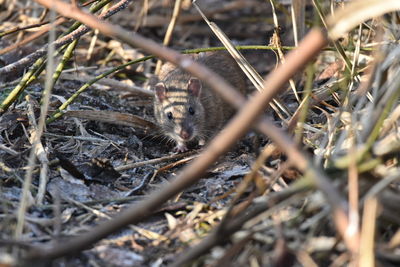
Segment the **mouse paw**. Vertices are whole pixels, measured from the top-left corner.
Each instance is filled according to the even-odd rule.
[[[185,144],[177,144],[173,150],[176,153],[182,153],[188,151],[188,149]]]
[[[204,146],[206,142],[205,139],[201,139],[198,141],[198,145],[200,146]]]

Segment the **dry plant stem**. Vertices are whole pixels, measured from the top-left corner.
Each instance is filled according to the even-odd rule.
[[[351,129],[349,134],[350,134],[349,138],[351,143],[351,146],[349,150],[349,154],[351,157],[349,166],[348,171],[348,190],[349,190],[348,194],[349,210],[349,222],[350,226],[348,231],[357,232],[358,235],[360,235],[359,228],[359,215],[358,211],[359,205],[359,193],[358,189],[359,185],[359,177],[356,160],[355,136],[353,129]]]
[[[88,60],[90,60],[92,56],[92,54],[94,50],[98,37],[99,31],[97,30],[95,30],[92,38],[91,39],[87,53],[86,58]],[[110,4],[108,4],[103,7],[101,15],[102,14],[104,14],[107,10]]]
[[[197,155],[192,155],[187,157],[186,157],[177,161],[173,162],[169,164],[159,168],[156,172],[158,174],[166,171],[178,166],[186,163],[193,160],[195,158],[199,156]]]
[[[128,92],[131,94],[147,97],[153,97],[155,93],[151,90],[141,88],[141,87],[129,85],[127,84],[114,79],[108,78],[103,78],[100,80],[98,80],[97,84],[101,85],[105,85],[110,87],[114,90],[118,90],[126,92]],[[96,78],[93,76],[84,75],[68,74],[63,74],[62,79],[67,80],[77,80],[81,81],[88,82]],[[118,70],[114,70],[115,73]],[[137,62],[135,59],[135,63]]]
[[[163,41],[163,45],[168,46],[169,44],[171,39],[172,33],[174,29],[181,10],[182,0],[175,0],[175,3],[173,12],[171,20],[169,24]],[[155,71],[155,74],[158,75],[160,71],[162,63],[162,61],[158,59]]]
[[[36,148],[37,148],[39,132],[37,128],[36,123],[33,112],[28,113],[29,117],[31,118],[30,121],[32,123],[31,127],[33,128],[31,132],[31,148],[28,160],[27,170],[26,170],[19,205],[17,213],[17,223],[14,235],[17,240],[21,238],[25,221],[26,208],[28,207],[28,197],[32,198],[29,190],[31,183],[32,175],[36,158],[35,157]],[[29,95],[27,97],[28,107],[31,102]],[[28,108],[28,111],[33,110],[33,109]]]
[[[118,125],[122,125],[126,126],[143,128],[146,130],[157,130],[158,126],[151,122],[143,119],[140,117],[130,114],[116,112],[108,111],[94,110],[96,111],[88,110],[70,110],[65,112],[65,116],[92,120],[110,123]]]
[[[294,115],[291,119],[291,123],[292,122],[294,121],[298,123],[294,124],[291,125],[295,126],[297,124],[297,126],[295,129],[295,142],[299,144],[301,144],[301,143],[303,136],[303,132],[305,123],[309,109],[310,105],[309,106],[310,98],[312,91],[312,85],[314,78],[315,74],[315,70],[313,66],[314,65],[309,64],[306,69],[306,82],[305,82],[303,98],[299,105],[298,110],[299,112],[296,111]],[[288,130],[290,133],[294,128],[289,127]]]
[[[306,1],[304,0],[300,0],[296,1],[292,1],[291,6],[291,13],[292,17],[293,29],[295,45],[298,46],[299,40],[301,40],[305,34],[305,15]]]
[[[348,191],[349,213],[349,222],[350,224],[349,231],[356,231],[360,236],[359,225],[359,221],[360,221],[358,212],[359,208],[359,176],[357,167],[356,156],[356,128],[357,126],[353,123],[357,121],[356,114],[353,114],[351,117],[350,126],[348,132],[348,138],[351,146],[349,150],[349,154],[351,157],[349,166],[348,171],[348,185],[349,193]],[[354,100],[350,98],[350,93],[354,86],[354,80],[357,74],[356,68],[358,67],[359,55],[361,44],[361,40],[360,37],[357,41],[356,48],[353,59],[351,73],[351,80],[349,84],[347,89],[348,95],[347,100],[349,100],[349,104],[344,108],[351,113],[351,104]],[[362,24],[360,24],[359,27],[358,36],[361,36]]]
[[[41,110],[41,115],[39,119],[39,123],[38,125],[39,129],[43,132],[44,127],[50,100],[51,90],[53,86],[52,80],[52,76],[55,64],[54,57],[52,56],[55,52],[55,48],[54,41],[56,37],[55,28],[55,26],[52,22],[52,28],[50,32],[49,39],[50,46],[49,44],[49,46],[47,58],[48,58],[46,68],[46,74],[45,87],[43,92]],[[50,11],[52,21],[55,19],[55,11]]]
[[[32,99],[27,95],[26,100],[28,104],[28,118],[31,126],[29,130],[30,134],[30,141],[32,148],[35,152],[35,155],[41,164],[40,169],[40,175],[38,192],[37,197],[37,203],[41,205],[46,191],[46,185],[48,166],[49,162],[45,150],[43,146],[40,142],[35,143],[35,139],[38,132],[38,127],[35,116]]]
[[[138,162],[133,163],[120,166],[115,168],[116,171],[123,171],[148,165],[152,165],[168,161],[182,158],[187,157],[193,155],[197,153],[197,151],[190,151],[185,153],[169,155],[164,157],[154,159]]]
[[[372,267],[375,266],[374,242],[375,238],[376,219],[378,211],[378,201],[376,197],[370,197],[372,198],[367,198],[364,207],[364,212],[362,220],[362,226],[361,239],[360,252],[358,262],[358,266]]]
[[[296,71],[315,56],[328,42],[324,34],[319,30],[313,30],[306,37],[295,53],[290,53],[285,64],[272,73],[265,82],[263,92],[254,97],[242,108],[240,112],[210,144],[200,157],[182,171],[173,182],[162,190],[153,194],[149,198],[127,210],[114,220],[105,222],[86,234],[80,236],[52,249],[39,251],[31,258],[53,258],[76,252],[131,223],[136,223],[150,215],[152,210],[161,205],[181,191],[198,180],[205,170],[209,166],[246,132],[248,128],[256,122],[258,116],[271,99],[278,93],[281,88]],[[105,34],[119,39],[133,46],[138,46],[153,54],[157,55],[161,58],[170,61],[208,83],[212,88],[216,90],[228,101],[237,108],[241,107],[245,102],[244,97],[235,91],[222,79],[200,65],[170,49],[163,47],[137,34],[126,32],[120,28],[99,20],[95,17],[76,9],[72,14],[68,4],[53,0],[51,4],[46,1],[40,0],[41,3],[45,4],[50,8],[54,8],[65,16],[70,15]],[[334,218],[339,232],[343,237],[350,250],[354,252],[358,250],[358,237],[346,236],[345,231],[348,225],[348,219],[343,205],[344,203],[335,189],[328,181],[324,173],[313,166],[308,158],[299,151],[289,137],[271,123],[263,119],[257,125],[257,129],[266,134],[286,153],[297,168],[304,171],[308,170],[315,183],[325,194],[334,214]]]
[[[19,152],[17,152],[14,150],[8,147],[3,144],[0,144],[0,150],[2,150],[7,153],[13,156],[15,156],[19,155]]]
[[[89,60],[91,59],[92,55],[93,52],[97,41],[98,35],[99,34],[98,30],[95,30],[92,38],[90,42],[88,52],[87,50],[86,60],[90,61]]]
[[[51,79],[52,71],[54,68],[54,58],[50,55],[53,55],[55,50],[54,45],[52,45],[55,38],[55,31],[53,26],[49,36],[50,45],[48,51],[48,59],[46,71],[46,77],[45,88],[43,92],[40,118],[37,127],[32,135],[32,147],[29,156],[27,169],[23,186],[24,191],[21,195],[20,205],[18,211],[18,215],[17,226],[15,232],[15,236],[17,239],[21,237],[25,220],[25,216],[27,205],[27,195],[31,185],[33,169],[35,162],[35,157],[37,157],[41,160],[42,166],[40,176],[39,192],[37,200],[39,204],[43,201],[47,179],[48,161],[41,143],[41,137],[44,131],[45,121],[48,109],[52,85]],[[55,22],[55,11],[51,10],[51,21]]]
[[[50,42],[47,59],[48,58],[46,69],[46,74],[45,87],[43,92],[42,99],[41,112],[38,125],[38,133],[40,134],[35,141],[37,142],[37,145],[41,145],[40,140],[42,135],[44,131],[45,123],[50,101],[51,91],[53,87],[52,78],[53,71],[55,64],[53,55],[55,51],[54,45],[52,45],[55,39],[55,27],[54,23],[55,19],[55,11],[51,10],[50,12],[51,28],[49,36],[49,44]],[[44,148],[41,154],[36,155],[41,162],[42,166],[40,173],[39,190],[37,197],[37,203],[42,204],[45,195],[47,182],[47,178],[48,160]]]
[[[273,19],[275,28],[274,32],[274,37],[277,41],[277,42],[273,44],[276,45],[277,50],[277,54],[281,64],[284,64],[285,62],[285,57],[281,48],[280,33],[280,28],[275,10],[275,5],[273,0],[270,0],[271,8],[272,6]],[[294,81],[293,79],[289,79],[289,84],[298,102],[300,103],[300,99],[297,92]]]

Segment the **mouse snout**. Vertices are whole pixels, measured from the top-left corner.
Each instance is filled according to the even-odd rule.
[[[190,127],[186,128],[182,128],[179,134],[180,137],[185,140],[190,140],[192,137],[193,133],[193,129]]]

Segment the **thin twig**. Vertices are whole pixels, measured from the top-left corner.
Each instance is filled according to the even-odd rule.
[[[272,9],[274,25],[275,26],[274,31],[273,37],[271,38],[272,42],[272,44],[276,46],[277,50],[277,54],[281,64],[285,64],[285,58],[282,50],[281,47],[280,28],[277,17],[275,9],[275,5],[273,0],[270,0],[271,5]],[[292,90],[298,102],[300,102],[300,98],[299,98],[295,84],[293,79],[289,79],[289,83]]]
[[[53,44],[55,37],[55,30],[54,26],[50,32],[49,39],[50,44],[48,52],[50,56],[48,61],[47,63],[45,88],[42,97],[43,103],[41,107],[41,113],[37,127],[34,118],[34,112],[32,115],[32,126],[34,130],[31,135],[32,141],[31,139],[32,147],[29,156],[27,169],[25,176],[23,187],[24,192],[21,195],[20,205],[18,211],[18,215],[17,226],[15,232],[15,238],[20,238],[23,232],[23,228],[25,221],[25,216],[27,205],[27,198],[32,179],[33,170],[36,156],[40,159],[42,166],[40,176],[39,189],[37,201],[39,203],[43,202],[47,180],[48,160],[41,142],[41,138],[44,130],[45,122],[49,105],[52,85],[51,82],[51,77],[54,67],[54,59],[52,56],[55,50]],[[54,23],[55,17],[55,11],[51,10],[52,15],[51,19]]]
[[[114,79],[108,78],[104,78],[100,80],[98,80],[97,84],[109,86],[110,87],[114,90],[118,90],[128,92],[132,94],[133,95],[152,97],[154,96],[154,92],[150,90],[146,89],[133,85],[129,85],[120,81]],[[73,74],[63,74],[62,79],[69,80],[77,80],[81,81],[88,82],[94,79],[95,79],[95,77],[86,75],[78,75],[80,76]]]
[[[182,0],[175,0],[175,3],[171,20],[169,24],[164,38],[163,43],[164,46],[168,46],[170,42],[172,35],[172,33],[175,27],[176,22],[179,16],[181,10]],[[156,65],[155,74],[158,75],[160,71],[162,63],[162,61],[160,60],[158,60]]]
[[[188,152],[185,152],[185,153],[169,155],[164,157],[154,159],[128,164],[121,166],[115,168],[116,171],[122,171],[140,167],[148,165],[152,165],[164,162],[182,158],[195,154],[199,151],[192,151]]]

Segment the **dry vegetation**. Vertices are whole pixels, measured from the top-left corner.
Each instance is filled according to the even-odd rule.
[[[59,266],[267,266],[400,266],[400,170],[399,162],[400,140],[400,63],[400,3],[394,0],[328,1],[290,1],[236,0],[232,1],[198,0],[199,10],[188,0],[138,1],[120,0],[56,1],[0,0],[0,266],[28,265]],[[153,90],[160,64],[156,58],[173,62],[202,79],[240,110],[224,131],[204,147],[193,145],[188,153],[172,154],[173,143],[166,141],[154,123],[152,106]],[[248,102],[202,66],[184,60],[180,52],[191,53],[226,48],[235,54],[230,44],[236,45],[247,60],[243,66],[249,78]],[[199,11],[216,24],[208,25]],[[221,38],[221,30],[230,40]],[[260,112],[264,118],[256,121]]]

